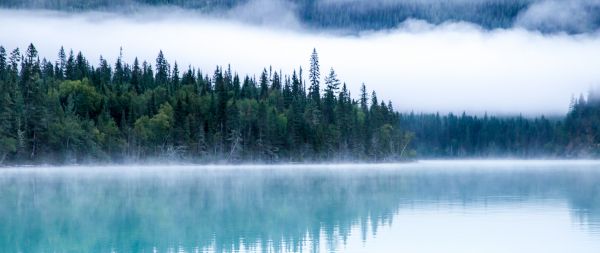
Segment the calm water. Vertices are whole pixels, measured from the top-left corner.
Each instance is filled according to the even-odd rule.
[[[398,165],[195,167],[120,167],[8,168],[0,169],[0,252],[300,252],[596,252],[600,252],[600,162],[512,161],[460,162],[437,161]]]

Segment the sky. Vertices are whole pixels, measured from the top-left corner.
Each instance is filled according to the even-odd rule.
[[[258,8],[243,6],[230,10],[228,16],[217,18],[175,8],[157,8],[129,14],[95,12],[73,13],[38,10],[18,10],[0,9],[0,44],[9,50],[19,46],[22,50],[30,43],[34,43],[42,57],[55,61],[60,46],[82,52],[92,64],[98,65],[100,55],[114,63],[122,46],[125,60],[131,63],[136,56],[153,64],[159,50],[162,50],[170,63],[177,62],[182,70],[191,64],[206,73],[212,73],[217,65],[225,66],[231,64],[232,69],[242,75],[256,75],[269,66],[288,74],[302,65],[306,80],[310,54],[314,47],[319,52],[322,76],[333,67],[341,80],[347,83],[353,97],[357,97],[361,83],[365,83],[369,90],[375,90],[380,99],[391,100],[398,111],[473,113],[541,115],[559,115],[567,112],[571,98],[584,94],[600,84],[600,34],[594,30],[570,35],[564,32],[544,33],[531,28],[537,21],[523,17],[512,28],[485,30],[474,24],[462,22],[451,22],[435,25],[419,20],[408,20],[391,29],[346,34],[305,28],[298,22],[293,13],[279,12],[280,7],[262,11],[259,22],[247,13]],[[281,13],[273,20],[265,18],[273,13]]]

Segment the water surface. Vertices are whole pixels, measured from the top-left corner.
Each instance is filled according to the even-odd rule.
[[[600,161],[431,161],[406,164],[361,165],[225,166],[75,167],[25,167],[0,169],[0,252],[421,252],[600,252]]]

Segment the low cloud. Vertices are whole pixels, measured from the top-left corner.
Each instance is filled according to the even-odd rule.
[[[225,12],[225,17],[232,20],[236,20],[245,23],[250,24],[298,29],[302,26],[301,21],[297,18],[296,11],[296,5],[291,2],[280,0],[250,0],[235,7]]]
[[[489,30],[516,27],[547,33],[595,33],[600,27],[600,0],[426,0],[199,0],[177,1],[124,0],[81,1],[77,0],[23,0],[19,1],[0,1],[0,8],[43,9],[75,12],[80,11],[102,11],[132,15],[166,9],[173,11],[179,8],[205,16],[219,17],[246,23],[282,27],[309,27],[313,29],[340,31],[350,33],[372,30],[383,30],[393,28],[410,19],[421,19],[431,23],[438,24],[449,22],[470,22]]]
[[[562,33],[549,35],[521,28],[487,30],[470,23],[446,23],[435,25],[420,20],[409,20],[392,30],[364,32],[350,36],[341,36],[300,27],[288,30],[287,25],[271,27],[245,24],[236,19],[199,16],[193,12],[169,8],[149,10],[130,16],[102,13],[88,13],[66,14],[61,12],[0,10],[0,44],[9,49],[16,47],[24,48],[31,42],[37,46],[42,56],[54,61],[61,45],[84,53],[96,66],[100,55],[114,62],[121,46],[129,63],[136,56],[153,64],[158,51],[162,49],[170,62],[177,61],[180,66],[194,65],[210,75],[216,65],[230,65],[241,74],[256,74],[269,65],[288,73],[302,65],[307,79],[309,53],[317,47],[323,69],[335,68],[340,79],[348,83],[354,97],[358,96],[359,86],[363,81],[369,89],[376,90],[379,98],[391,100],[400,111],[451,112],[499,113],[554,114],[566,112],[572,95],[579,95],[600,83],[600,37],[595,33],[572,35]],[[254,6],[241,7],[251,12]],[[253,24],[270,21],[258,19]]]

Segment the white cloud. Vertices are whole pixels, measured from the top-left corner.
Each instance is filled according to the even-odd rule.
[[[296,18],[295,11],[296,7],[293,3],[283,0],[250,0],[250,1],[240,4],[229,10],[224,14],[227,18],[244,22],[246,23],[262,25],[267,25],[286,28],[295,28],[297,29],[301,27],[301,22]]]
[[[418,21],[408,21],[395,30],[363,33],[358,36],[339,36],[301,29],[267,28],[263,26],[245,25],[238,22],[198,17],[193,13],[166,9],[154,14],[137,14],[133,17],[125,17],[114,14],[66,14],[53,12],[0,10],[0,44],[9,49],[16,47],[24,48],[32,41],[43,56],[54,60],[61,45],[84,53],[92,63],[97,64],[99,55],[114,61],[122,45],[127,60],[131,61],[135,55],[152,63],[161,48],[170,62],[177,61],[180,66],[194,65],[206,72],[212,72],[215,66],[231,63],[232,68],[243,74],[256,74],[269,65],[288,73],[301,64],[307,74],[309,54],[314,46],[318,49],[323,69],[335,68],[340,78],[347,83],[356,98],[361,83],[365,82],[368,88],[376,90],[379,98],[390,99],[402,111],[482,112],[535,114],[564,113],[573,94],[577,95],[600,83],[600,37],[594,34],[572,36],[564,34],[544,35],[522,29],[484,31],[473,25],[461,23],[452,23],[436,26]]]

